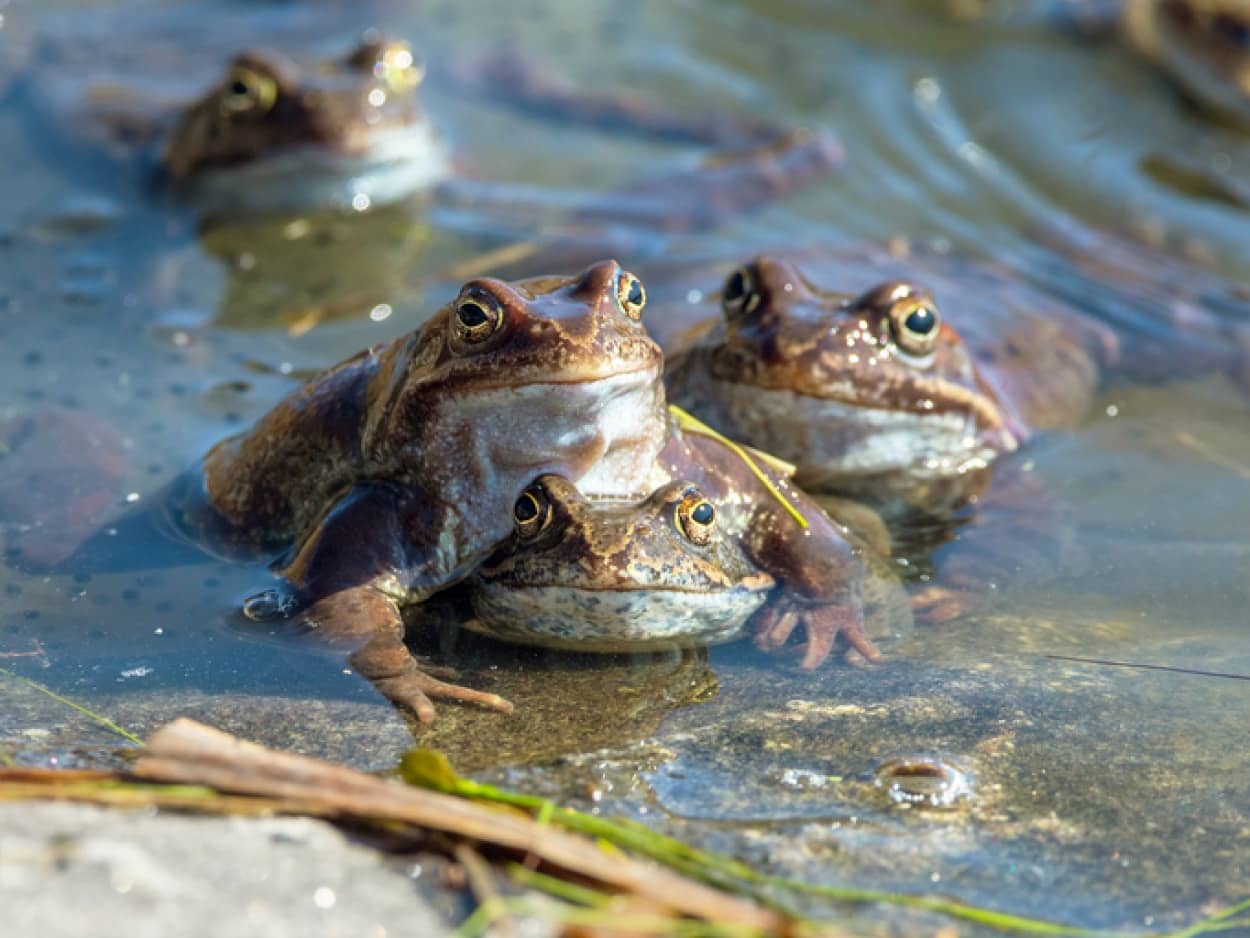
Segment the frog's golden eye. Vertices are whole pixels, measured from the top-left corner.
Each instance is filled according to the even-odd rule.
[[[760,297],[755,286],[755,279],[749,266],[741,266],[729,275],[722,290],[722,310],[728,318],[749,314],[759,305]]]
[[[887,315],[891,334],[898,346],[908,354],[922,356],[932,352],[937,342],[941,327],[941,318],[935,306],[926,294],[907,293],[897,299],[890,307]]]
[[[542,485],[533,485],[524,491],[514,503],[513,512],[514,529],[517,537],[524,541],[531,540],[539,535],[549,525],[552,515],[552,506]]]
[[[394,92],[410,91],[418,86],[424,78],[425,73],[424,66],[417,63],[408,43],[401,41],[392,41],[387,43],[378,51],[373,68],[375,76],[384,82]]]
[[[488,339],[497,332],[504,322],[504,310],[497,300],[485,293],[471,293],[462,296],[457,300],[452,318],[453,326],[457,338],[466,344],[478,344]]]
[[[677,506],[675,516],[677,527],[689,540],[697,545],[704,546],[711,541],[715,525],[716,511],[712,503],[706,499],[698,489],[692,488],[687,491]]]
[[[278,91],[277,83],[273,78],[239,64],[233,68],[227,77],[221,97],[221,109],[229,114],[267,113],[276,103]]]
[[[370,74],[389,88],[391,92],[399,93],[412,90],[425,78],[425,67],[416,61],[411,47],[406,41],[390,39],[370,30],[362,42],[349,55],[346,60],[349,66]]]
[[[630,273],[622,271],[617,280],[617,300],[622,311],[631,319],[637,321],[641,319],[646,300],[645,289],[640,279]]]

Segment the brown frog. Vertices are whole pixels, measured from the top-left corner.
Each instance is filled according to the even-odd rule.
[[[589,499],[567,480],[554,475],[540,478],[519,497],[513,508],[514,535],[466,581],[474,615],[464,626],[507,641],[579,651],[628,652],[730,641],[745,633],[749,623],[774,595],[778,580],[744,548],[744,543],[726,532],[720,518],[723,511],[694,484],[684,480],[667,483],[640,502]],[[878,568],[864,584],[865,613],[878,635],[910,622],[910,612],[894,578]],[[875,560],[867,547],[856,547],[868,567]]]
[[[724,320],[671,364],[668,384],[673,400],[723,431],[797,463],[799,484],[814,490],[848,493],[935,510],[961,502],[985,488],[988,468],[999,455],[1015,450],[1037,430],[1069,426],[1084,417],[1097,385],[1101,360],[1115,354],[1114,338],[1056,302],[971,264],[960,265],[954,284],[930,266],[924,272],[926,282],[959,299],[959,305],[941,311],[931,292],[914,281],[915,270],[883,250],[861,247],[815,254],[800,265],[778,257],[761,256],[732,272],[719,293]],[[808,280],[808,270],[825,282],[864,292],[836,292]],[[669,347],[684,341],[674,334]]]
[[[272,49],[250,50],[235,56],[218,82],[182,110],[159,148],[160,168],[174,185],[224,214],[285,211],[307,204],[346,208],[361,205],[361,199],[384,204],[428,186],[449,172],[449,162],[414,94],[424,75],[407,42],[369,33],[343,57],[303,66],[291,57]]]
[[[777,648],[801,625],[808,640],[802,665],[814,668],[828,655],[840,633],[869,660],[878,656],[861,629],[860,565],[842,530],[778,471],[743,458],[717,438],[683,432],[665,406],[661,352],[639,323],[646,295],[640,281],[607,260],[574,277],[543,277],[511,283],[490,279],[473,280],[419,331],[358,354],[291,395],[247,432],[215,446],[177,511],[181,527],[210,542],[275,547],[294,542],[277,567],[287,586],[249,603],[253,616],[303,608],[306,622],[353,648],[352,661],[385,695],[431,720],[433,696],[470,700],[505,710],[506,703],[491,695],[447,685],[419,671],[403,644],[402,606],[417,603],[465,575],[509,533],[512,502],[534,479],[545,474],[563,475],[591,497],[638,497],[676,479],[689,479],[722,507],[724,530],[786,589],[758,619],[762,644]]]
[[[186,10],[177,18],[154,16],[140,25],[77,16],[68,24],[53,16],[45,23],[31,59],[41,66],[22,82],[33,109],[60,126],[63,136],[140,165],[205,214],[223,216],[304,210],[312,206],[350,207],[361,198],[389,201],[428,185],[448,172],[449,161],[414,93],[424,76],[407,43],[372,32],[354,44],[331,49],[303,35],[275,11],[254,10],[223,36]],[[222,55],[222,48],[238,50],[239,34],[280,36],[301,53],[263,46]],[[341,34],[343,23],[327,12],[307,18]]]
[[[535,215],[546,213],[585,236],[579,226],[602,223],[602,207],[594,202],[569,211],[569,200],[473,180],[452,161],[415,96],[425,74],[407,43],[370,30],[357,45],[332,47],[328,37],[358,34],[362,24],[394,15],[385,5],[368,1],[343,8],[323,7],[295,14],[281,5],[243,7],[223,17],[218,7],[192,3],[141,17],[43,15],[22,85],[35,113],[59,125],[64,137],[131,159],[138,152],[200,212],[216,221],[327,208],[360,210],[432,191],[458,224],[499,236],[511,215],[523,219],[517,237],[532,237]],[[763,121],[679,114],[628,95],[590,94],[543,78],[511,57],[467,54],[439,70],[438,85],[455,93],[458,89],[531,113],[617,132],[743,148],[726,155],[728,162],[751,173],[723,171],[719,161],[675,174],[681,185],[663,177],[624,192],[638,207],[637,218],[615,222],[685,230],[709,224],[709,208],[715,220],[825,175],[841,161],[841,150],[829,134],[798,135]],[[239,36],[265,36],[269,45],[239,49]],[[656,191],[651,206],[639,200],[647,191]],[[683,194],[680,206],[667,201],[673,191]]]
[[[522,493],[513,507],[514,535],[467,581],[474,615],[465,626],[507,641],[580,651],[624,652],[728,641],[739,637],[777,583],[774,577],[754,564],[738,542],[717,527],[717,507],[692,483],[682,480],[667,483],[640,502],[590,500],[565,478],[544,475]]]

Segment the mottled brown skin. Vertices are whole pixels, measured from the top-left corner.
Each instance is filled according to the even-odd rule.
[[[275,49],[253,49],[235,56],[218,83],[183,109],[162,147],[161,167],[175,182],[201,173],[238,166],[288,149],[309,147],[350,156],[366,155],[380,131],[412,125],[424,119],[413,92],[422,77],[407,43],[370,36],[341,59],[317,63],[309,69]]]
[[[759,568],[718,522],[718,511],[697,486],[684,480],[667,483],[641,501],[590,500],[560,476],[543,476],[527,489],[513,508],[514,535],[474,572],[467,584],[475,616],[466,626],[508,641],[581,651],[630,652],[736,639],[776,585],[775,577]]]
[[[817,287],[804,273],[812,270],[852,288],[870,278],[915,272],[885,252],[862,248],[803,258],[800,265],[777,257],[758,257],[732,274],[721,292],[725,319],[673,361],[668,381],[672,399],[725,432],[797,463],[799,483],[813,489],[893,499],[932,510],[959,503],[983,490],[992,460],[1015,449],[1038,429],[1068,426],[1084,417],[1099,377],[1098,355],[1113,352],[1110,337],[1087,325],[1069,331],[1074,316],[1050,315],[1052,304],[1024,305],[1036,297],[971,266],[951,282],[924,271],[960,299],[960,306],[941,311],[930,292],[910,279],[878,282],[860,295]],[[932,327],[925,335],[910,334],[905,325],[912,312],[927,318]]]
[[[534,477],[551,472],[582,481],[597,495],[630,495],[651,466],[668,430],[661,380],[662,355],[639,321],[641,284],[607,260],[574,277],[546,277],[511,283],[487,279],[472,281],[421,329],[351,358],[285,399],[247,432],[218,444],[203,460],[202,502],[178,506],[184,526],[209,542],[294,547],[280,564],[290,607],[304,607],[307,622],[354,648],[353,664],[391,698],[414,708],[424,720],[434,715],[427,696],[452,694],[445,688],[429,686],[402,645],[401,605],[421,600],[464,574],[509,533],[510,505]]]
[[[796,628],[802,627],[805,640],[801,668],[814,669],[830,655],[839,634],[868,661],[880,660],[880,654],[864,634],[860,589],[864,568],[856,546],[848,538],[848,532],[791,482],[788,476],[756,459],[755,466],[804,518],[808,526],[801,525],[730,447],[713,437],[679,430],[675,422],[649,482],[654,486],[679,479],[693,482],[718,508],[718,522],[727,535],[738,539],[742,548],[757,566],[773,575],[781,586],[777,597],[754,618],[756,644],[770,652],[782,648]]]
[[[591,239],[597,258],[641,246],[655,250],[655,230],[688,231],[712,225],[830,175],[842,161],[842,148],[830,133],[799,131],[753,116],[680,111],[617,89],[602,93],[552,76],[497,49],[483,54],[459,46],[432,70],[439,89],[485,97],[493,104],[608,133],[700,144],[720,150],[703,165],[668,174],[643,173],[643,180],[601,199],[596,193],[573,206],[543,186],[527,201],[513,183],[502,187],[469,178],[464,165],[454,165],[413,92],[423,76],[406,44],[369,33],[358,49],[327,57],[328,43],[394,16],[393,3],[365,1],[349,4],[245,4],[225,18],[213,3],[186,3],[133,16],[41,13],[28,76],[21,81],[32,112],[60,127],[63,137],[133,162],[143,154],[175,192],[207,220],[304,213],[311,207],[358,208],[364,195],[372,206],[396,203],[419,192],[482,216],[476,230],[489,238],[507,237],[511,219],[517,239],[533,239],[537,227],[567,247]],[[569,252],[555,270],[589,259]]]
[[[25,80],[32,106],[59,124],[70,139],[97,147],[121,160],[136,161],[181,193],[217,202],[235,186],[262,209],[301,198],[288,190],[302,186],[313,193],[304,202],[314,201],[329,186],[366,168],[369,158],[433,162],[427,173],[405,170],[415,181],[443,171],[446,165],[414,93],[423,75],[406,43],[372,34],[335,56],[295,58],[275,48],[257,47],[217,59],[212,56],[213,39],[190,38],[188,22],[181,22],[175,38],[158,31],[148,36],[137,23],[132,44],[108,30],[67,41],[55,34],[43,38],[37,54],[46,74],[32,75]],[[227,200],[231,205],[243,205],[243,195]],[[263,28],[275,28],[267,18]]]
[[[510,283],[487,278],[470,282],[420,330],[358,353],[286,398],[248,431],[217,444],[204,459],[205,490],[231,541],[250,540],[260,545],[283,544],[310,525],[334,492],[366,479],[449,492],[488,484],[494,464],[517,464],[522,487],[543,471],[555,471],[572,459],[570,478],[605,457],[630,459],[634,446],[639,448],[638,465],[645,465],[663,431],[663,399],[653,380],[661,365],[661,354],[639,321],[624,313],[617,292],[627,275],[607,260],[574,277],[542,277]],[[502,324],[484,342],[466,343],[457,314],[464,303],[497,306]],[[631,393],[643,405],[630,428],[596,426],[597,410],[617,404]],[[546,451],[547,438],[580,426],[576,442]],[[517,396],[523,389],[535,396],[530,423]],[[442,452],[466,458],[432,465],[428,454]]]
[[[880,661],[880,653],[864,633],[860,589],[864,571],[860,549],[845,530],[782,474],[760,464],[759,468],[804,518],[808,527],[801,526],[730,448],[711,437],[679,431],[675,422],[669,423],[667,442],[641,483],[641,491],[658,488],[676,480],[688,480],[718,506],[718,524],[757,569],[773,577],[778,585],[772,600],[751,619],[756,644],[765,651],[780,651],[798,628],[803,631],[800,668],[813,670],[828,658],[841,634],[852,649],[869,662]],[[358,646],[350,662],[387,697],[414,710],[424,723],[435,716],[430,697],[467,701],[507,712],[512,705],[495,696],[450,685],[422,673],[403,645],[402,605],[424,600],[433,590],[401,585],[413,582],[412,574],[397,575],[397,560],[369,564],[368,570],[387,565],[392,572],[363,587],[350,585],[363,558],[383,552],[389,556],[411,553],[413,534],[429,530],[428,506],[403,501],[401,493],[387,485],[339,502],[281,573],[288,581],[330,588],[330,595],[309,607],[304,619],[332,640]],[[449,581],[468,575],[470,565],[464,564]],[[497,504],[493,496],[477,502]]]
[[[862,632],[858,581],[862,568],[842,529],[776,471],[763,470],[809,521],[802,528],[730,449],[709,437],[681,432],[665,408],[661,354],[639,322],[645,297],[640,281],[603,261],[574,278],[545,277],[512,283],[489,279],[472,281],[420,331],[357,355],[284,400],[249,431],[217,445],[203,461],[202,501],[178,506],[183,523],[204,539],[258,546],[295,542],[278,567],[286,588],[250,608],[270,612],[301,608],[307,623],[352,649],[351,663],[391,699],[414,709],[423,721],[434,717],[430,696],[455,697],[507,709],[498,698],[438,684],[419,672],[404,646],[401,606],[417,603],[465,575],[509,533],[512,504],[533,479],[548,473],[566,477],[590,497],[638,498],[674,480],[690,480],[718,505],[725,532],[783,588],[759,624],[762,645],[778,648],[800,624],[807,636],[803,666],[814,667],[828,655],[839,631],[870,660],[878,656]],[[488,308],[491,330],[465,344]]]

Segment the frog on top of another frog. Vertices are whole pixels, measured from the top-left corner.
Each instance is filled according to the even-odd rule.
[[[217,444],[168,499],[178,527],[202,544],[286,551],[275,564],[284,584],[253,599],[247,609],[254,617],[300,611],[305,622],[351,650],[351,663],[386,695],[428,720],[434,716],[430,697],[464,699],[504,708],[495,696],[448,685],[419,670],[403,643],[403,610],[466,576],[512,529],[512,505],[536,477],[562,475],[591,498],[641,498],[673,480],[689,480],[719,507],[721,528],[783,588],[756,620],[762,643],[776,648],[801,626],[807,639],[802,666],[815,667],[828,655],[840,633],[869,660],[878,656],[863,634],[859,588],[863,566],[843,530],[789,482],[786,472],[746,459],[720,439],[683,431],[666,407],[661,353],[640,322],[646,297],[641,281],[605,260],[572,277],[538,277],[511,283],[488,278],[471,281],[421,329],[355,355],[281,401],[250,430]]]

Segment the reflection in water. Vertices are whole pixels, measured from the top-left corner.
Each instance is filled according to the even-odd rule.
[[[445,1],[397,17],[395,32],[420,37],[431,64],[430,106],[453,148],[479,177],[514,183],[558,215],[574,192],[601,192],[696,161],[700,150],[541,121],[438,91],[436,61],[509,41],[565,78],[598,91],[625,85],[677,109],[769,112],[777,121],[837,130],[848,157],[836,181],[704,235],[674,235],[663,258],[743,258],[762,250],[897,237],[973,253],[1111,325],[1125,342],[1122,369],[1078,429],[1042,434],[1011,461],[1026,482],[977,507],[935,557],[908,552],[910,531],[896,532],[897,565],[913,580],[937,584],[962,565],[992,572],[988,603],[938,624],[923,623],[888,647],[886,664],[867,670],[836,663],[808,675],[738,644],[713,651],[710,664],[546,656],[470,640],[464,653],[425,649],[520,707],[512,719],[448,707],[426,739],[514,784],[668,826],[683,836],[815,879],[916,892],[938,890],[1025,914],[1056,914],[1090,925],[1166,925],[1245,893],[1249,793],[1242,755],[1250,683],[1195,674],[1101,666],[1097,660],[1250,675],[1245,633],[1250,491],[1245,183],[1250,176],[1250,138],[1189,109],[1152,67],[1123,47],[1082,41],[1045,23],[959,22],[916,12],[900,30],[901,4],[743,3],[527,8],[500,3],[488,16]],[[476,230],[453,210],[430,216],[411,209],[225,226],[194,237],[80,151],[62,165],[27,121],[0,108],[5,175],[0,184],[0,420],[36,432],[7,436],[0,472],[43,434],[69,474],[93,463],[90,441],[47,416],[68,410],[113,438],[121,455],[59,490],[58,476],[6,474],[0,490],[10,547],[31,536],[22,512],[53,497],[70,515],[110,518],[138,509],[215,441],[248,425],[308,373],[413,327],[453,290],[439,274],[515,233]],[[318,648],[239,622],[238,600],[269,581],[265,569],[198,556],[167,566],[169,546],[151,534],[124,541],[131,570],[48,576],[9,560],[0,574],[0,662],[145,732],[178,711],[258,739],[384,768],[413,738],[404,720]],[[0,679],[0,752],[23,762],[108,760],[115,739],[19,685]],[[920,754],[957,765],[976,779],[971,794],[943,813],[883,802],[872,773],[886,760]],[[990,529],[1004,515],[1014,536],[1005,546]],[[980,287],[952,276],[947,291]]]

